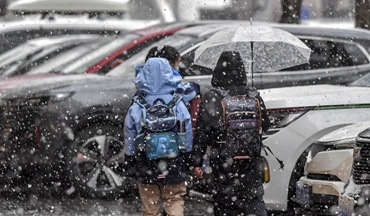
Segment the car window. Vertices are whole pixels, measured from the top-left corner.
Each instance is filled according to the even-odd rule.
[[[94,65],[97,62],[105,58],[109,58],[107,57],[116,50],[138,38],[138,35],[134,34],[128,34],[124,36],[119,38],[105,38],[97,45],[95,49],[91,50],[91,52],[85,55],[81,55],[81,57],[74,60],[66,63],[58,68],[54,69],[63,73],[83,73],[87,71],[87,69]]]
[[[102,65],[100,61],[99,63],[94,65],[89,65],[92,67],[98,67],[99,69],[97,73],[102,74],[106,74],[111,71],[114,67],[116,67],[123,62],[139,53],[144,49],[150,46],[151,48],[153,43],[155,43],[162,39],[162,37],[157,37],[149,39],[148,39],[143,42],[139,43],[134,42],[137,44],[133,47],[129,49],[122,51],[120,55],[116,56],[107,56],[109,55],[104,56],[105,60],[108,60],[104,63]],[[134,40],[133,40],[129,43],[133,43]],[[89,70],[88,67],[87,70]]]
[[[32,39],[48,36],[56,36],[73,34],[87,34],[110,35],[115,35],[120,32],[116,30],[103,30],[81,29],[70,29],[66,28],[64,29],[27,29],[8,32],[4,32],[0,33],[0,54],[1,54],[19,45],[20,44]]]
[[[199,46],[201,44],[198,44],[198,45],[191,48],[191,49],[184,52],[181,57],[180,70],[179,68],[180,73],[183,77],[186,76],[191,76],[206,75],[210,75],[212,74],[212,70],[208,68],[197,65],[194,64],[195,51]]]
[[[353,82],[347,85],[350,86],[366,87],[370,87],[370,73],[367,73],[367,74],[358,79]]]
[[[364,49],[356,43],[352,43],[339,41],[312,39],[301,39],[312,51],[310,57],[309,63],[281,70],[284,71],[309,70],[322,69],[344,67],[360,65],[369,63],[369,60],[366,54]]]
[[[62,45],[61,44],[55,45],[50,46],[39,50],[39,51],[32,54],[23,59],[16,61],[1,71],[1,77],[6,77],[23,74],[42,63],[46,63],[52,58],[55,56],[67,51],[81,44],[86,43],[86,42],[87,41],[79,43],[75,41],[70,43]]]
[[[92,50],[96,49],[99,44],[97,43],[87,43],[89,44],[85,44],[78,46],[77,46],[71,49],[67,49],[63,52],[59,52],[53,57],[48,58],[47,60],[38,64],[36,64],[25,73],[30,74],[46,73],[53,72],[59,72],[61,71],[57,68],[63,67],[67,64],[75,60],[81,59],[83,55],[90,53]]]

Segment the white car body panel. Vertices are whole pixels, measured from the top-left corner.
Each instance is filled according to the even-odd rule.
[[[361,104],[365,103],[369,104],[370,100],[369,92],[370,88],[356,87],[352,87],[329,85],[311,85],[309,86],[302,86],[260,90],[261,94],[265,101],[268,109],[280,108],[299,107],[323,106],[342,105]]]
[[[341,150],[336,150],[334,155],[331,151],[324,151],[317,153],[312,161],[306,165],[306,171],[310,173],[323,174],[329,174],[336,175],[342,182],[346,182],[349,178],[351,174],[352,165],[353,161],[353,149],[345,149]]]
[[[353,144],[355,141],[355,139],[359,133],[370,127],[370,122],[362,122],[355,124],[339,129],[328,134],[327,134],[319,139],[318,142],[322,143],[326,143],[331,142],[342,140],[353,140]]]
[[[304,151],[320,138],[332,131],[359,122],[370,121],[370,106],[353,109],[352,106],[333,109],[324,109],[333,105],[352,105],[365,104],[370,105],[370,88],[350,87],[323,85],[314,85],[312,86],[302,86],[260,90],[261,95],[265,102],[267,109],[279,109],[299,107],[324,107],[323,109],[312,109],[284,128],[276,129],[280,131],[271,135],[264,140],[264,144],[269,147],[279,159],[283,160],[285,165],[283,170],[279,169],[280,165],[271,154],[265,155],[269,162],[271,175],[271,181],[264,185],[265,191],[264,199],[269,210],[287,210],[288,191],[290,178],[293,172],[296,163]]]
[[[306,164],[306,171],[310,173],[321,174],[331,174],[336,176],[342,181],[328,181],[313,179],[311,179],[305,176],[301,177],[299,181],[303,183],[304,185],[308,185],[312,187],[312,193],[315,194],[328,195],[339,196],[343,192],[345,184],[350,177],[352,168],[353,160],[353,149],[344,149],[342,150],[324,151],[317,154],[310,163]]]

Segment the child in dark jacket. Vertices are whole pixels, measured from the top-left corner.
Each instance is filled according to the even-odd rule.
[[[210,147],[210,164],[213,176],[214,176],[212,188],[215,192],[214,197],[214,215],[253,215],[262,216],[266,215],[265,208],[265,204],[263,200],[263,184],[260,158],[252,159],[245,159],[227,158],[221,157],[221,153],[224,149],[224,145],[226,136],[225,126],[221,101],[225,96],[217,92],[227,92],[228,96],[245,95],[252,96],[258,99],[262,109],[262,130],[266,131],[270,128],[270,123],[263,100],[257,90],[247,87],[246,73],[241,59],[239,53],[233,52],[225,52],[221,55],[213,74],[212,83],[213,89],[203,95],[198,118],[197,125],[194,137],[194,173],[199,178],[203,178],[203,173],[201,167],[203,163],[203,156],[205,155],[207,147]],[[240,141],[247,145],[249,140],[239,137]]]

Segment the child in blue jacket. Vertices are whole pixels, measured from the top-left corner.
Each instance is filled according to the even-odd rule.
[[[188,110],[184,102],[180,101],[177,106],[176,109],[178,119],[185,121],[186,135],[185,149],[181,150],[179,155],[175,158],[167,159],[158,159],[152,160],[148,159],[143,151],[138,150],[138,143],[134,140],[142,131],[143,127],[142,122],[143,118],[141,108],[137,103],[133,103],[129,109],[125,121],[125,158],[127,165],[128,174],[135,177],[139,182],[138,187],[142,205],[142,211],[143,215],[160,215],[162,203],[167,215],[183,215],[184,209],[184,202],[183,197],[186,193],[186,188],[185,184],[187,167],[186,160],[192,150],[192,133],[191,118]],[[148,103],[152,104],[156,99],[160,98],[167,103],[171,101],[176,90],[179,84],[182,80],[181,76],[175,75],[168,60],[164,58],[149,58],[143,66],[138,68],[138,72],[135,82],[136,86]]]

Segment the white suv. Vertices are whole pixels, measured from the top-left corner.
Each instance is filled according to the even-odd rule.
[[[357,135],[361,132],[370,127],[370,122],[361,122],[338,129],[322,137],[314,143],[311,150],[308,155],[307,161],[305,165],[305,175],[301,177],[297,184],[295,201],[299,204],[299,212],[303,214],[307,212],[329,215],[337,215],[338,198],[344,190],[344,186],[350,178],[353,162],[353,154]]]
[[[326,134],[342,127],[360,122],[370,121],[370,88],[366,87],[354,87],[327,85],[312,85],[308,86],[290,87],[260,90],[262,96],[266,104],[273,126],[264,137],[263,143],[267,146],[271,148],[275,155],[283,161],[285,165],[283,169],[280,169],[280,165],[271,154],[266,155],[270,166],[271,177],[271,181],[265,185],[265,194],[264,199],[269,210],[279,209],[284,210],[292,209],[295,204],[293,200],[296,192],[296,183],[304,174],[304,167],[310,149],[313,143]]]

